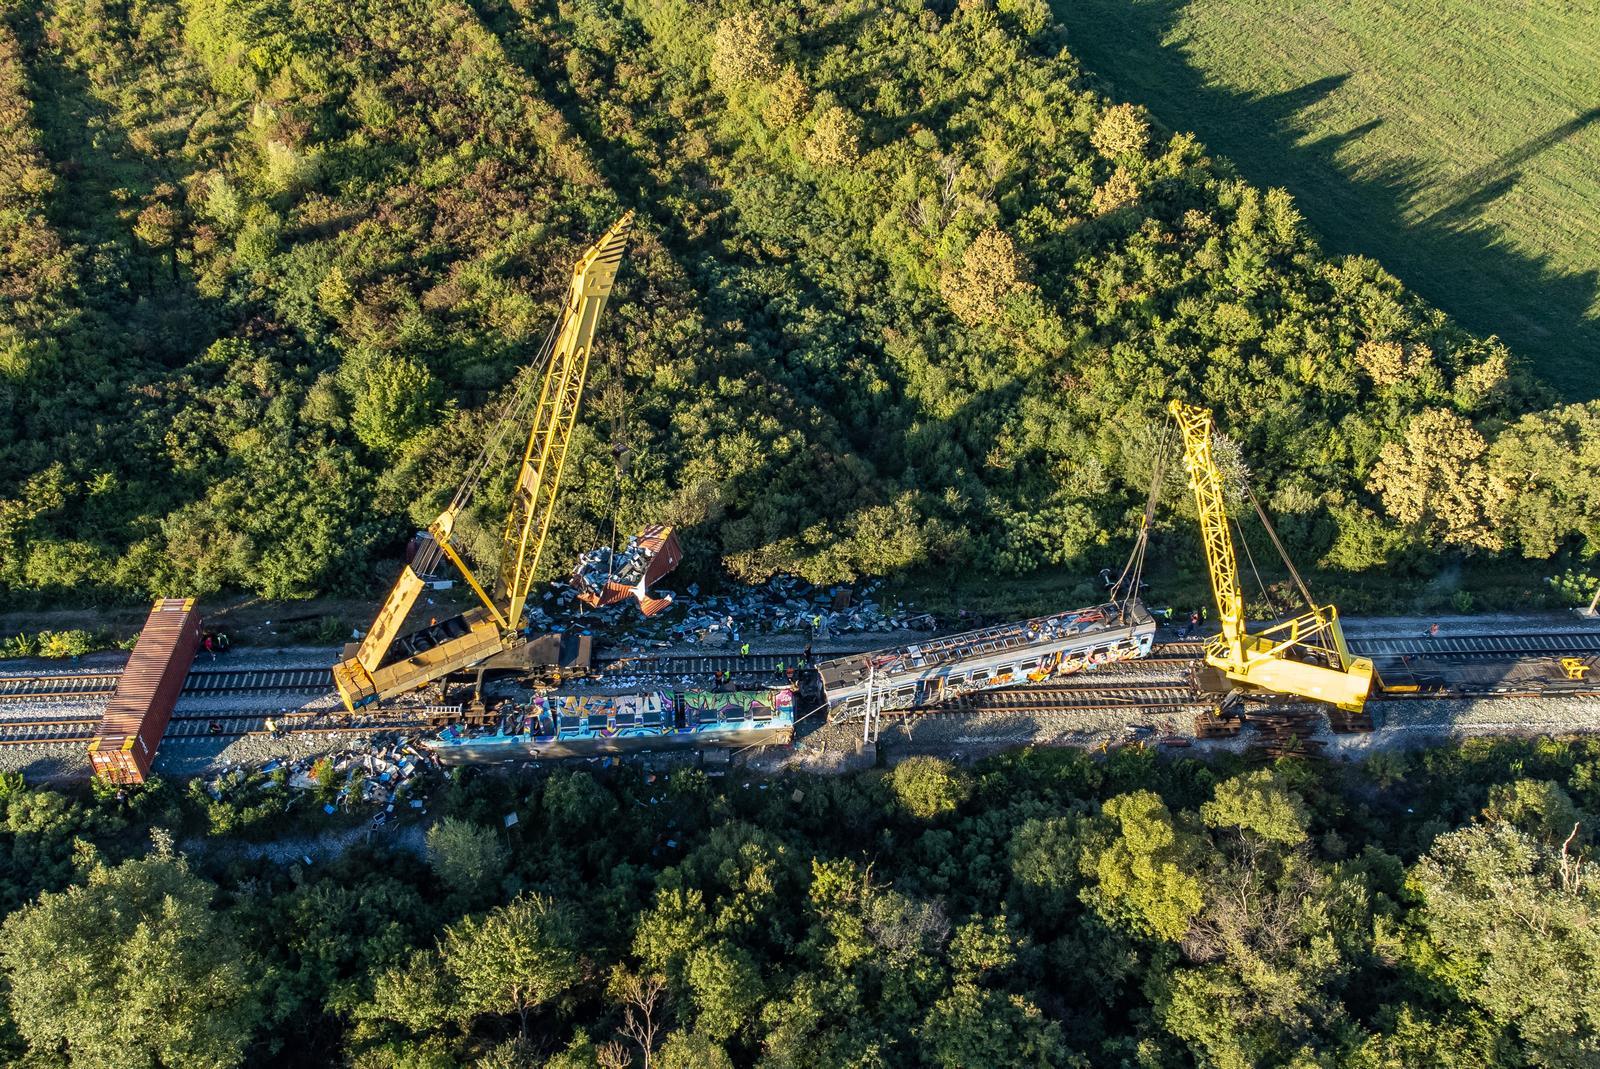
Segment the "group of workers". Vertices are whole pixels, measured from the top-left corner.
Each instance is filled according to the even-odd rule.
[[[1177,635],[1179,639],[1187,639],[1193,634],[1198,634],[1209,618],[1209,607],[1204,605],[1190,612],[1186,623],[1178,622]],[[1169,625],[1182,617],[1171,608],[1151,608],[1151,614]]]
[[[231,644],[227,635],[222,632],[207,631],[203,632],[202,647],[214,661],[218,653],[226,653]]]

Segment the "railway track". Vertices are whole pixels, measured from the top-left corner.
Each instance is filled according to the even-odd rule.
[[[1575,631],[1539,634],[1363,639],[1352,639],[1349,643],[1354,654],[1375,659],[1398,659],[1404,657],[1476,658],[1493,657],[1567,656],[1600,653],[1600,631]]]
[[[174,716],[168,726],[162,742],[227,739],[270,734],[265,723],[269,715],[259,712],[228,713]],[[55,744],[85,744],[94,737],[100,719],[96,716],[0,721],[0,746]],[[271,715],[276,732],[314,735],[370,731],[400,731],[421,730],[428,726],[426,721],[373,716],[362,717],[332,716],[328,714],[290,713]]]
[[[205,696],[240,693],[265,692],[321,693],[332,689],[331,677],[326,666],[298,666],[270,669],[196,669],[187,676],[182,694],[186,696]],[[80,698],[109,696],[114,690],[120,675],[111,673],[0,677],[0,701],[20,701],[47,698]]]
[[[966,695],[940,704],[882,711],[883,720],[952,719],[983,715],[1017,714],[1053,718],[1092,712],[1136,711],[1153,713],[1208,710],[1217,707],[1218,697],[1197,692],[1183,682],[1154,682],[1104,686],[1080,685],[1053,685],[1009,688]],[[1600,688],[1557,686],[1480,689],[1457,688],[1444,691],[1373,696],[1372,703],[1430,701],[1481,701],[1556,697],[1600,700]],[[1307,716],[1326,715],[1337,731],[1342,725],[1359,723],[1360,718],[1310,702],[1281,706],[1282,699],[1265,697],[1247,700],[1258,719],[1267,708],[1292,708]]]
[[[51,675],[0,677],[0,701],[32,700],[42,698],[73,698],[102,696],[111,693],[119,679],[119,674],[94,674],[90,675]]]
[[[998,713],[1061,718],[1089,712],[1140,710],[1155,713],[1210,709],[1216,700],[1193,692],[1183,680],[1167,678],[1100,684],[1092,674],[1042,685],[1007,688],[964,695],[936,705],[884,711],[885,719],[954,718]],[[1539,634],[1371,639],[1352,642],[1353,651],[1383,663],[1418,658],[1460,663],[1485,658],[1551,657],[1600,654],[1600,631]],[[737,678],[774,677],[801,665],[803,654],[797,650],[741,655],[736,652],[683,655],[602,655],[595,663],[603,674],[659,679],[712,676],[729,671]],[[196,696],[284,692],[321,693],[331,690],[329,669],[321,664],[250,669],[196,668],[186,679],[183,695]],[[0,702],[105,697],[115,690],[118,672],[0,677]],[[98,714],[27,717],[0,722],[0,745],[81,744],[94,737]],[[1380,701],[1437,701],[1551,697],[1600,698],[1600,689],[1589,683],[1556,683],[1535,687],[1514,683],[1490,689],[1455,687],[1412,694],[1380,696]],[[425,721],[377,716],[334,716],[325,712],[271,714],[278,730],[313,734],[422,729]],[[165,736],[169,740],[233,738],[266,733],[266,711],[225,714],[175,714]],[[1163,667],[1195,662],[1204,652],[1199,640],[1157,643],[1148,659],[1118,663],[1117,669],[1161,674]]]

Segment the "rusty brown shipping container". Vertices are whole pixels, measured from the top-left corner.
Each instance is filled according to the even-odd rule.
[[[192,599],[163,599],[155,603],[100,722],[99,732],[88,748],[95,774],[112,783],[135,784],[145,781],[201,641],[202,621]]]

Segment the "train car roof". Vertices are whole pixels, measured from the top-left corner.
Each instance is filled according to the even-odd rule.
[[[883,676],[890,677],[924,671],[984,654],[1010,649],[1020,649],[1056,639],[1064,627],[1078,627],[1080,635],[1154,622],[1154,618],[1137,598],[1122,604],[1108,603],[950,635],[912,644],[867,652],[820,662],[817,667],[824,689],[857,684],[875,666]]]

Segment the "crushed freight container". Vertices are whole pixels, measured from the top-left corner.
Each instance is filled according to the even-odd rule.
[[[202,620],[191,599],[163,599],[155,603],[101,719],[99,729],[88,750],[94,773],[110,783],[137,784],[145,781],[202,638]]]
[[[580,601],[591,608],[612,605],[631,597],[637,600],[644,615],[653,616],[671,606],[673,595],[651,596],[649,588],[674,569],[681,560],[681,551],[672,526],[650,525],[630,539],[622,551],[618,552],[609,547],[602,547],[583,554],[571,579]]]

